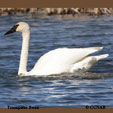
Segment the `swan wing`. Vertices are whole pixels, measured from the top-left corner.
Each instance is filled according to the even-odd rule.
[[[78,62],[90,54],[95,52],[98,51],[102,50],[102,47],[92,47],[88,48],[61,48],[53,50],[43,55],[38,61],[35,65],[33,69],[31,71],[32,74],[43,75],[57,74],[67,72],[69,72],[71,67],[72,67],[72,65]]]

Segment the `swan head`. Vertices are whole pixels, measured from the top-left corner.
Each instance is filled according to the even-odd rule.
[[[9,31],[4,34],[7,35],[11,33],[18,32],[22,32],[22,33],[27,31],[31,29],[30,28],[28,24],[24,22],[19,22],[15,24]]]

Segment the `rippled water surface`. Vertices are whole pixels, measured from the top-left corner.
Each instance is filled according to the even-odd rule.
[[[113,88],[113,49],[113,16],[107,17],[97,17],[79,16],[75,17],[67,16],[69,17],[55,16],[50,17],[42,15],[13,15],[11,16],[0,16],[0,107],[7,107],[8,105],[13,106],[21,106],[19,105],[30,106],[28,105],[43,107],[85,107],[85,105],[106,105],[106,107],[113,107],[113,91],[112,86]],[[107,53],[111,56],[98,62],[90,71],[85,73],[79,72],[72,74],[66,74],[56,75],[45,77],[20,77],[17,75],[21,46],[21,33],[15,33],[4,37],[4,33],[10,29],[15,23],[20,21],[24,21],[29,23],[31,27],[31,35],[29,56],[28,65],[28,70],[31,70],[39,57],[50,50],[61,47],[70,47],[68,48],[75,47],[75,48],[82,47],[87,47],[102,46],[104,47],[103,51],[95,54]]]

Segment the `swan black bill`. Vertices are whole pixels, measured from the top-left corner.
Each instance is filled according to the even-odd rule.
[[[4,34],[4,35],[8,35],[8,34],[16,32],[16,30],[19,25],[14,25],[9,31]]]

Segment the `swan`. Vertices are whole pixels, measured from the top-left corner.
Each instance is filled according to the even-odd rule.
[[[95,56],[88,56],[91,54],[95,52],[99,51],[103,49],[103,47],[98,47],[80,48],[60,48],[53,50],[52,50],[48,52],[42,56],[40,58],[35,65],[31,71],[27,72],[27,68],[28,52],[29,48],[30,32],[30,28],[28,24],[24,22],[19,22],[15,24],[9,31],[4,34],[7,35],[14,32],[21,32],[22,34],[22,46],[20,60],[18,72],[18,75],[23,76],[30,76],[34,75],[39,76],[45,76],[53,74],[69,73],[73,73],[74,71],[81,70],[87,71],[97,63],[95,62],[97,62],[102,59],[108,57],[108,54],[106,54]]]

